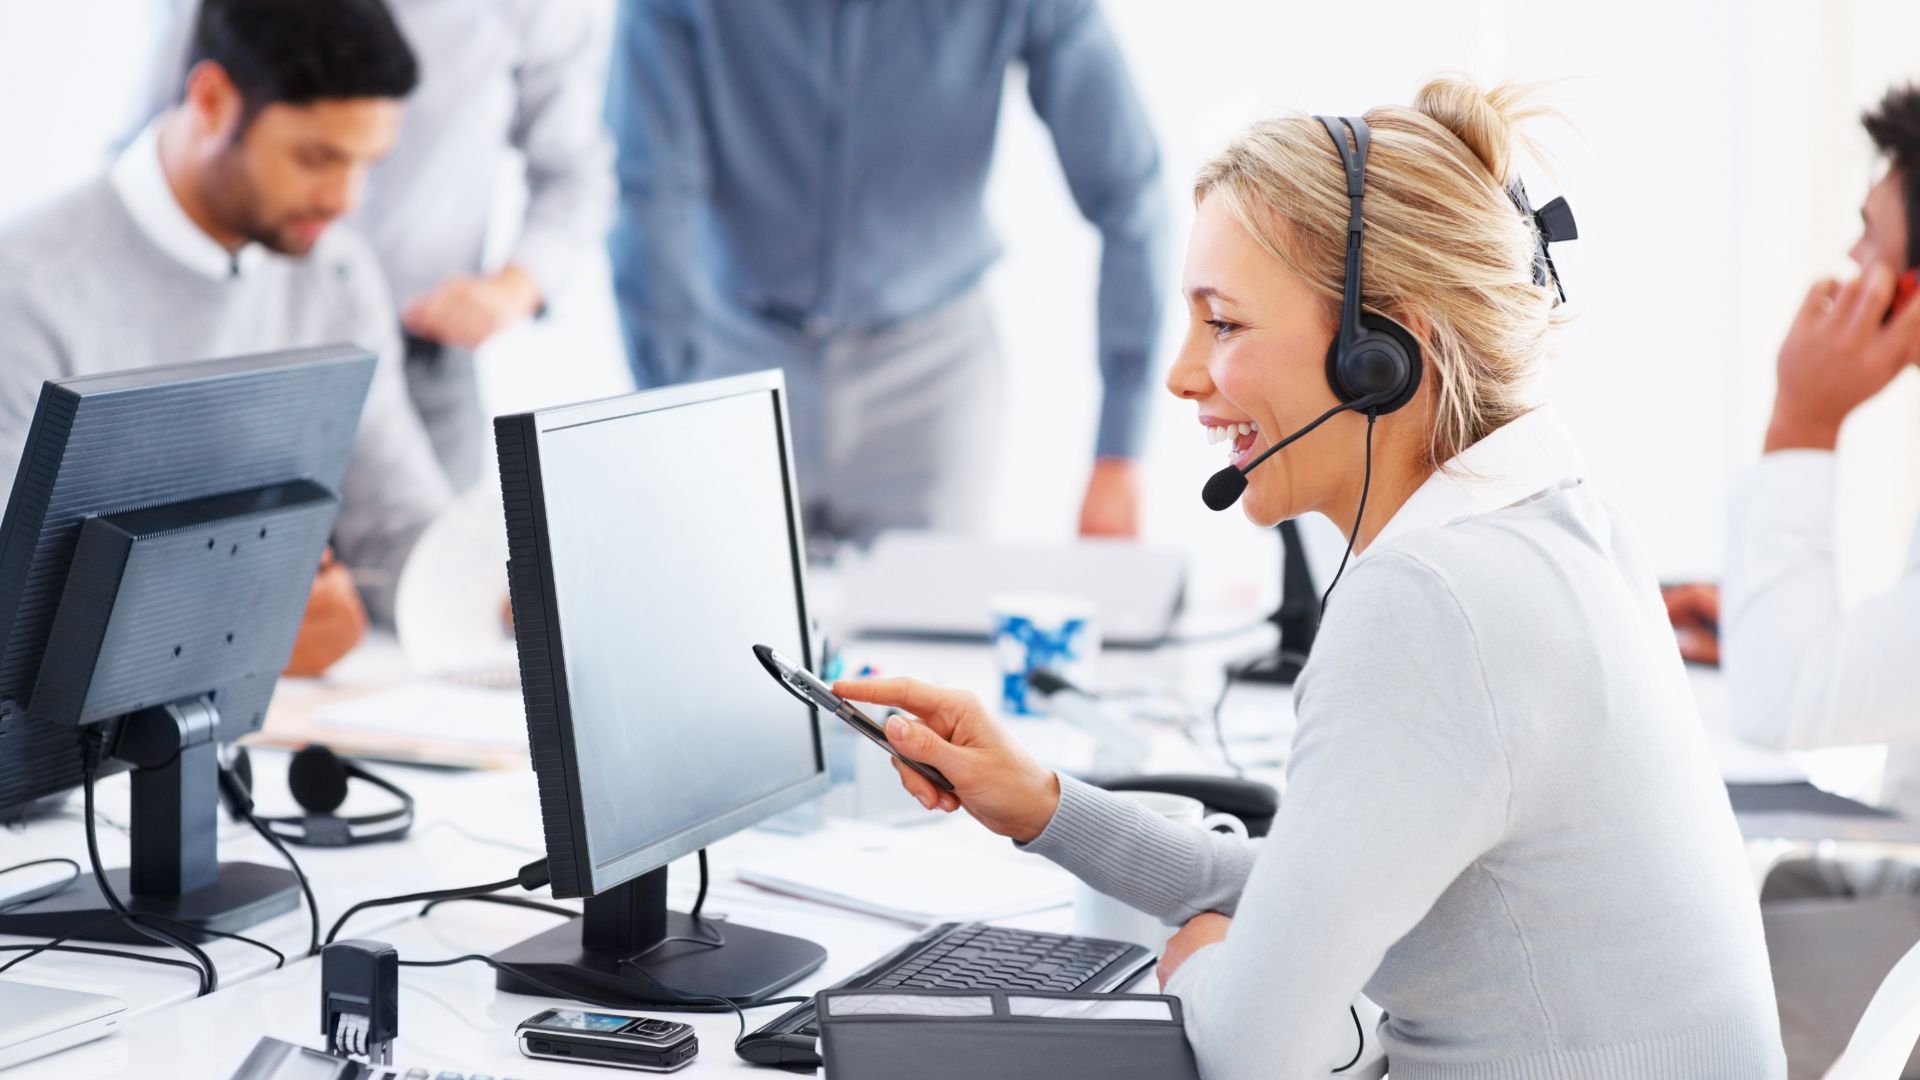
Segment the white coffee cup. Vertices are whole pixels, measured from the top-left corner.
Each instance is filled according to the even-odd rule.
[[[1158,918],[1133,908],[1082,883],[1077,888],[1074,905],[1076,933],[1089,937],[1135,943],[1157,952],[1176,929],[1160,922]],[[1205,831],[1224,832],[1243,837],[1248,835],[1245,824],[1234,816],[1222,813],[1207,814],[1201,801],[1187,796],[1155,792],[1119,792],[1118,797],[1129,799],[1176,824]]]

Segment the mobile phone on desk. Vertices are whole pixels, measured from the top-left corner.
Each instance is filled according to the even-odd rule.
[[[887,738],[883,727],[844,699],[834,694],[829,686],[766,645],[755,645],[752,650],[767,671],[791,693],[802,700],[836,716],[941,790],[951,793],[953,786],[937,769],[908,758],[893,747]]]
[[[515,1031],[520,1053],[530,1058],[659,1072],[677,1071],[692,1062],[698,1051],[698,1041],[690,1024],[636,1016],[569,1009],[546,1009],[522,1022]]]

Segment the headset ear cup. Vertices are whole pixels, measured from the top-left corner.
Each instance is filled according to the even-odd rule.
[[[345,802],[348,791],[348,774],[345,766],[329,747],[314,743],[296,753],[289,765],[289,787],[295,799],[304,810],[313,815],[329,815]]]
[[[1424,373],[1419,341],[1404,326],[1389,318],[1371,313],[1361,313],[1362,334],[1343,354],[1340,350],[1338,338],[1328,347],[1327,376],[1330,385],[1342,402],[1351,402],[1376,394],[1387,395],[1381,402],[1367,410],[1382,415],[1398,410],[1415,396]]]

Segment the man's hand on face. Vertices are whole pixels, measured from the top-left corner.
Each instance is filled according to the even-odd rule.
[[[1887,386],[1906,366],[1920,359],[1920,303],[1909,304],[1888,316],[1895,290],[1895,275],[1885,264],[1873,264],[1856,280],[1844,284],[1828,279],[1817,283],[1808,294],[1780,350],[1777,363],[1778,390],[1764,450],[1768,452],[1790,449],[1833,449],[1842,423],[1852,410]]]

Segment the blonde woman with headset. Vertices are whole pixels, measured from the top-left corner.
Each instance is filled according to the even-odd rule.
[[[1422,87],[1413,107],[1376,107],[1358,125],[1294,116],[1255,125],[1201,171],[1183,285],[1191,323],[1167,387],[1197,407],[1201,425],[1233,429],[1234,471],[1209,486],[1209,504],[1241,499],[1246,517],[1262,526],[1317,511],[1349,530],[1356,561],[1331,595],[1312,657],[1296,688],[1297,723],[1281,812],[1261,842],[1182,830],[1127,801],[1039,767],[969,695],[901,679],[841,682],[843,697],[911,710],[920,722],[890,721],[891,741],[953,782],[950,795],[903,770],[903,782],[929,809],[960,810],[1105,891],[1180,928],[1162,950],[1161,982],[1184,1000],[1195,1054],[1209,1079],[1323,1076],[1355,1055],[1356,1031],[1347,1006],[1363,990],[1388,1013],[1379,1030],[1395,1080],[1594,1077],[1754,1080],[1786,1075],[1765,948],[1742,844],[1699,724],[1646,555],[1617,512],[1583,478],[1579,456],[1551,407],[1532,405],[1528,387],[1548,352],[1558,281],[1513,166],[1517,123],[1538,114],[1521,92],[1443,76]],[[1340,336],[1350,234],[1362,242],[1356,301],[1369,317]],[[1259,455],[1318,419],[1321,428],[1249,472]],[[1384,338],[1403,343],[1399,372]]]

